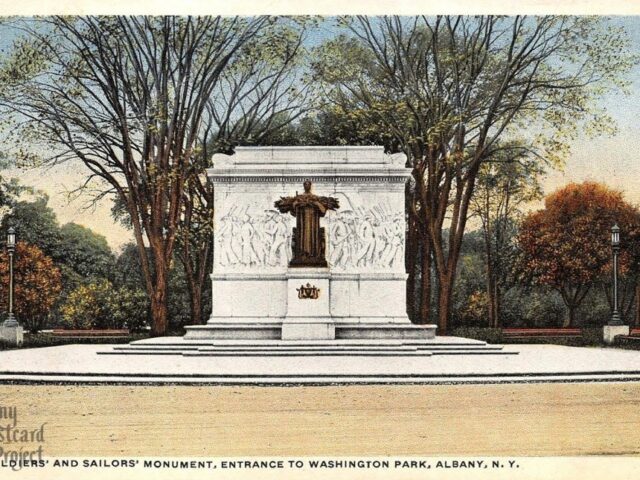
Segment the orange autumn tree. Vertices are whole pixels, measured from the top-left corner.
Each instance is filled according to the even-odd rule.
[[[598,284],[606,284],[611,276],[611,248],[610,231],[615,222],[621,227],[620,273],[624,276],[637,269],[640,249],[640,214],[636,208],[624,200],[621,192],[595,182],[588,181],[580,184],[572,183],[545,197],[545,209],[529,214],[524,220],[517,238],[521,252],[521,272],[534,284],[549,286],[559,292],[568,310],[568,315],[563,327],[574,326],[577,309],[591,289]]]
[[[17,242],[14,257],[14,311],[19,323],[27,329],[33,332],[40,330],[45,324],[49,313],[62,289],[61,275],[60,271],[54,264],[51,258],[47,256],[36,246],[22,242]],[[4,248],[0,254],[0,296],[3,306],[7,305],[9,281],[9,260],[7,252]]]

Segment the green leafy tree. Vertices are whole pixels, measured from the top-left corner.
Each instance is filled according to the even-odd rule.
[[[10,213],[15,204],[19,199],[24,192],[33,193],[33,189],[21,184],[18,179],[5,177],[0,173],[0,223],[4,217]],[[0,172],[7,166],[7,163],[0,152]]]
[[[328,104],[321,104],[309,112],[277,129],[268,131],[263,135],[257,138],[248,138],[242,141],[239,145],[267,145],[296,146],[315,145],[324,146],[369,145],[384,145],[388,151],[398,152],[398,147],[391,135],[385,135],[384,131],[367,128],[365,117],[358,115],[350,115],[340,109]]]
[[[285,18],[259,33],[242,47],[237,58],[220,76],[221,89],[225,94],[212,96],[207,103],[202,132],[199,138],[198,154],[194,158],[194,167],[186,182],[183,209],[178,228],[176,258],[182,263],[185,280],[189,295],[189,308],[192,323],[199,324],[204,322],[207,309],[205,298],[210,284],[208,277],[211,267],[213,252],[213,190],[206,178],[205,169],[212,167],[211,160],[214,153],[231,153],[236,146],[242,144],[263,144],[274,140],[314,105],[314,93],[311,85],[304,78],[304,60],[306,52],[304,45],[309,29],[315,25],[314,19],[303,17]]]
[[[65,291],[69,291],[81,283],[101,278],[111,278],[115,259],[104,237],[83,226],[72,223],[66,224],[60,227],[55,213],[48,203],[48,196],[38,193],[34,199],[14,201],[11,207],[11,213],[3,219],[1,231],[5,234],[9,225],[14,226],[19,239],[39,247],[47,256],[51,257],[56,265],[61,271]]]
[[[90,229],[74,223],[69,223],[62,226],[59,233],[60,242],[55,255],[57,260],[69,266],[84,279],[112,278],[115,258],[104,236],[96,233]]]
[[[470,16],[404,17],[390,16],[381,18],[347,17],[339,20],[346,34],[329,40],[319,49],[314,73],[326,85],[326,95],[345,115],[358,118],[356,123],[393,138],[407,155],[413,174],[407,207],[409,213],[408,272],[413,276],[416,258],[422,259],[420,321],[429,322],[431,295],[431,269],[436,268],[438,325],[441,334],[447,331],[463,235],[481,166],[508,145],[520,129],[528,129],[526,144],[513,147],[518,150],[525,150],[554,164],[562,161],[580,126],[590,132],[611,132],[612,122],[596,104],[606,90],[628,87],[626,74],[637,59],[629,52],[627,34],[600,18],[556,16],[524,17]]]
[[[10,223],[15,229],[19,239],[37,247],[43,251],[46,255],[56,260],[60,258],[59,252],[61,239],[60,236],[60,227],[55,213],[52,208],[48,206],[49,197],[44,194],[39,194],[33,201],[27,200],[20,200],[14,203],[10,215],[4,218],[2,231],[5,232]]]
[[[478,173],[475,191],[470,204],[470,213],[480,220],[484,246],[485,271],[484,275],[487,310],[489,326],[496,328],[501,327],[501,302],[504,290],[515,285],[513,270],[516,254],[515,240],[517,233],[517,223],[521,220],[523,208],[543,196],[539,180],[544,171],[538,160],[520,153],[513,157],[509,154],[515,150],[508,149],[497,153],[491,160],[483,163]]]

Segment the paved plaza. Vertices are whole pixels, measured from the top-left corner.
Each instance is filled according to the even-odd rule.
[[[11,350],[0,352],[0,382],[154,383],[213,384],[279,384],[436,383],[496,383],[606,381],[640,381],[640,351],[623,350],[612,348],[592,348],[549,345],[507,345],[500,347],[486,345],[484,354],[471,354],[467,352],[438,354],[438,345],[432,345],[432,354],[424,355],[396,352],[392,355],[370,352],[366,356],[333,354],[307,355],[303,353],[282,355],[264,355],[251,351],[240,354],[235,350],[227,355],[223,352],[212,356],[186,355],[169,352],[158,353],[156,341],[154,350],[145,354],[112,354],[125,346],[101,345],[75,345],[30,349]],[[456,343],[455,337],[437,337],[438,341],[448,346]],[[168,344],[185,341],[180,338],[163,339]],[[466,345],[469,341],[456,339]]]

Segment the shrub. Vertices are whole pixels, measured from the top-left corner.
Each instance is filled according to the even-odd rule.
[[[530,327],[562,327],[566,314],[566,309],[564,303],[559,294],[553,291],[545,289],[533,289],[530,293],[523,304],[523,312],[522,323],[517,323],[509,326],[519,327],[517,326]]]
[[[110,317],[109,300],[108,298],[111,285],[108,281],[104,280],[98,282],[82,285],[73,290],[68,296],[66,301],[60,309],[64,326],[68,328],[75,329],[106,328],[109,323]]]
[[[112,290],[108,296],[109,306],[113,324],[118,326],[115,328],[128,328],[130,332],[140,332],[149,324],[148,319],[149,306],[148,297],[144,291],[136,289],[119,288],[121,289]]]
[[[14,310],[20,324],[30,331],[35,332],[43,328],[47,321],[50,312],[62,288],[60,271],[53,263],[52,259],[45,255],[38,247],[22,242],[17,242],[14,261]],[[5,310],[8,295],[9,277],[9,264],[7,251],[0,251],[0,298]]]
[[[67,328],[78,329],[88,329],[92,328],[105,329],[114,328],[112,329],[128,328],[132,331],[140,331],[147,325],[148,315],[148,302],[146,294],[138,289],[131,289],[125,288],[115,289],[110,282],[103,280],[101,281],[79,286],[69,294],[65,303],[61,308],[63,323]]]

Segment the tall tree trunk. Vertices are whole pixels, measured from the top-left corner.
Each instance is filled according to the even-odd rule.
[[[495,280],[491,273],[487,273],[486,280],[487,301],[488,323],[489,327],[493,328],[497,327],[496,309],[495,288]]]
[[[577,310],[588,293],[590,289],[590,286],[581,285],[567,288],[562,287],[557,291],[559,291],[568,310],[568,314],[563,323],[563,328],[570,328],[575,326],[576,314]]]
[[[448,179],[439,193],[440,203],[436,221],[429,221],[430,236],[433,242],[433,250],[438,278],[438,322],[439,334],[443,335],[447,333],[448,324],[452,309],[453,288],[455,283],[458,263],[466,224],[469,205],[475,186],[475,180],[480,164],[476,162],[467,173],[465,180],[459,176],[455,176],[455,171],[448,172]],[[451,205],[450,224],[447,243],[448,247],[446,252],[443,244],[442,231],[443,222],[447,212],[446,201],[449,197],[449,189],[454,178],[456,179],[454,200]]]
[[[203,286],[202,276],[199,271],[202,252],[198,252],[199,256],[195,259],[198,268],[194,269],[191,256],[191,252],[188,246],[188,237],[187,243],[183,249],[183,254],[179,256],[185,272],[187,288],[189,296],[190,312],[190,324],[199,325],[203,324],[202,307],[202,300]]]
[[[496,328],[498,321],[496,317],[497,306],[496,291],[496,284],[497,286],[494,264],[495,260],[493,255],[492,246],[493,233],[491,220],[491,208],[489,191],[485,191],[483,210],[481,214],[483,225],[483,235],[485,250],[486,273],[485,280],[485,284],[487,296],[487,302],[488,324],[489,328]],[[497,230],[495,235],[497,238]]]
[[[191,318],[194,325],[203,325],[202,304],[202,290],[198,285],[190,295],[191,299],[190,303],[191,313]]]
[[[184,266],[190,307],[190,324],[197,325],[202,324],[202,286],[199,281],[193,270],[191,259],[187,256],[182,262]]]
[[[405,261],[406,271],[408,275],[406,287],[406,302],[407,314],[411,321],[416,322],[419,320],[416,310],[416,286],[417,281],[416,274],[417,246],[417,239],[418,235],[415,220],[409,215],[406,244]]]
[[[156,265],[155,286],[154,291],[151,297],[151,313],[152,317],[151,328],[151,336],[162,336],[167,333],[168,325],[167,291],[167,274],[166,266],[162,265]]]
[[[438,289],[438,335],[446,335],[448,328],[449,320],[452,304],[452,295],[453,287],[452,279],[447,274],[439,276]]]
[[[496,328],[497,324],[496,312],[497,308],[495,295],[496,291],[496,283],[495,274],[493,266],[493,260],[489,235],[486,228],[484,233],[485,245],[486,272],[485,282],[487,297],[487,305],[488,321],[489,327]]]
[[[501,311],[500,307],[501,303],[501,290],[498,281],[494,279],[494,296],[493,294],[494,302],[494,307],[493,316],[495,321],[494,328],[501,328],[502,324],[500,316],[501,316]]]
[[[571,328],[574,326],[575,322],[575,315],[577,308],[577,306],[572,304],[573,303],[569,303],[568,305],[567,303],[567,316],[566,316],[562,326],[564,328]]]
[[[420,312],[419,323],[426,324],[430,322],[431,298],[431,250],[428,236],[425,235],[422,240],[421,276],[420,295]]]
[[[166,335],[168,328],[168,286],[172,241],[167,235],[166,239],[160,229],[155,229],[153,234],[148,234],[150,259],[153,266],[153,278],[149,294],[151,303],[151,336],[161,336]]]
[[[635,307],[634,324],[636,327],[640,325],[640,282],[636,285],[635,290],[636,288],[635,297]]]
[[[415,295],[416,281],[415,268],[408,272],[405,295],[406,297],[406,309],[407,315],[412,322],[417,322],[415,308]]]

